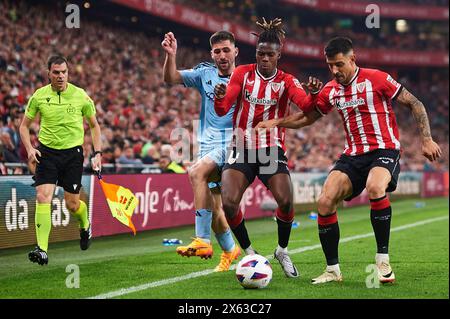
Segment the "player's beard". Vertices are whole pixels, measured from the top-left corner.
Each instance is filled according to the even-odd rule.
[[[344,84],[345,80],[346,80],[344,75],[342,74],[337,74],[334,76],[336,81],[341,84]]]
[[[217,64],[218,67],[222,74],[227,75],[231,74],[230,73],[231,65],[230,61],[224,61],[220,62],[220,60]]]

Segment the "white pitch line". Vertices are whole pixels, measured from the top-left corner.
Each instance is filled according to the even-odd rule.
[[[94,296],[87,299],[108,299],[156,287],[170,284],[194,278],[208,275],[213,273],[213,269],[208,269],[203,271],[190,273],[185,275],[148,283],[118,290]],[[441,217],[433,218],[397,227],[391,229],[391,232],[399,231],[427,224],[438,221],[449,219],[449,216],[443,216]],[[290,255],[321,248],[320,244],[313,245],[294,249],[289,251]],[[341,239],[340,243],[349,242],[355,240],[373,236],[373,232],[357,235]],[[265,258],[272,259],[274,255],[270,255]],[[234,270],[235,265],[229,268]]]

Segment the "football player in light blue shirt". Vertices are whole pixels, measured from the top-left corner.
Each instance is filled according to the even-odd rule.
[[[228,271],[233,260],[237,259],[240,254],[240,248],[235,243],[223,211],[220,193],[220,180],[221,170],[225,162],[226,151],[231,140],[233,127],[232,120],[234,107],[223,117],[219,117],[214,110],[214,87],[221,82],[227,84],[231,75],[235,68],[235,59],[238,54],[238,49],[235,45],[235,39],[233,34],[227,31],[220,31],[213,34],[210,39],[211,54],[214,64],[204,62],[189,70],[177,70],[176,62],[177,40],[172,32],[166,33],[161,45],[166,53],[163,72],[165,82],[171,84],[180,84],[197,89],[201,95],[202,99],[197,137],[197,141],[199,146],[198,159],[188,171],[194,194],[195,216],[195,238],[189,245],[177,247],[177,253],[183,256],[198,256],[202,258],[211,258],[213,253],[210,237],[211,237],[211,226],[223,251],[220,262],[214,271]]]

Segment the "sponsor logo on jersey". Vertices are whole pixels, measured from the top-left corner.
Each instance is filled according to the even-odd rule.
[[[204,91],[206,98],[207,96],[210,100],[214,101],[214,92],[212,91]]]
[[[360,98],[356,100],[352,100],[341,103],[338,99],[335,99],[335,104],[336,108],[340,109],[340,110],[348,108],[352,108],[356,107],[360,105],[365,105],[365,100],[362,98]]]
[[[250,81],[252,80],[247,79],[247,85],[253,85],[254,84],[254,80]]]
[[[245,100],[253,104],[273,105],[275,105],[277,104],[277,100],[275,99],[258,98],[251,96],[251,93],[247,90],[245,90]]]

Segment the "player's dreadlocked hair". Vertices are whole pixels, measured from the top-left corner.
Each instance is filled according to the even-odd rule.
[[[285,37],[285,32],[282,27],[282,21],[280,18],[276,18],[267,22],[263,16],[263,22],[256,21],[256,24],[264,30],[259,34],[252,32],[252,34],[258,36],[258,44],[263,42],[274,43],[278,44],[282,47],[282,41]]]

